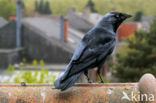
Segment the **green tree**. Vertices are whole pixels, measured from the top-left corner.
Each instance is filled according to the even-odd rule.
[[[35,2],[35,11],[38,12],[39,10],[39,4],[37,0]]]
[[[41,14],[51,14],[52,12],[50,8],[50,4],[49,1],[45,1],[45,2],[42,0],[40,0],[40,3],[37,2],[39,1],[35,1],[35,11],[36,11]]]
[[[113,8],[114,8],[118,11],[126,12],[131,14],[135,15],[136,12],[141,10],[142,12],[143,10],[144,15],[151,15],[156,16],[155,10],[156,8],[156,0],[91,0],[94,2],[95,6],[94,6],[95,8],[98,12],[99,13],[103,15],[104,14],[108,12]],[[62,14],[66,13],[66,8],[70,7],[74,7],[79,12],[81,12],[86,5],[88,1],[89,0],[49,0],[50,4],[54,4],[56,5],[51,5],[51,7],[53,14]],[[35,4],[34,0],[24,0],[25,4],[26,2],[26,7],[28,8],[35,9],[34,2]],[[141,6],[137,6],[139,5],[141,4]],[[38,1],[40,0],[36,0]]]
[[[38,12],[42,14],[44,13],[44,9],[43,11],[44,7],[44,3],[43,0],[40,0],[40,3],[38,8]]]
[[[44,7],[44,14],[51,14],[52,12],[50,8],[50,6],[49,1],[46,1]]]
[[[0,8],[1,6],[0,11],[0,16],[5,17],[3,18],[8,19],[10,15],[15,15],[16,11],[15,2],[14,4],[13,0],[0,0]]]
[[[91,0],[89,0],[86,6],[87,7],[89,7],[92,12],[97,12],[94,6],[95,6],[94,2]]]
[[[25,4],[23,0],[21,0],[22,9],[25,9]]]
[[[143,74],[146,73],[151,73],[155,75],[156,75],[156,39],[156,19],[151,26],[150,32],[142,31],[136,31],[134,35],[133,39],[129,39],[128,41],[128,45],[125,52],[123,54],[120,50],[120,53],[117,54],[117,59],[114,67],[115,69],[115,73],[114,73],[116,77],[118,77],[120,81],[138,81]]]
[[[139,11],[135,14],[134,21],[141,21],[141,19],[143,15],[142,11]]]

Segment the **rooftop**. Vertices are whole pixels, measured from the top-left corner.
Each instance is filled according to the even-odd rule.
[[[7,24],[9,22],[6,20],[2,17],[0,17],[0,27],[1,27]]]
[[[60,40],[60,28],[59,19],[57,19],[46,17],[34,17],[32,18],[24,18],[23,21],[24,24],[27,24],[33,27],[33,28],[37,28],[35,29],[40,31],[38,32],[42,32],[42,34],[48,38],[55,38],[55,40]],[[83,33],[77,30],[72,28],[69,25],[68,32],[68,42],[67,44],[74,49],[75,49],[76,46],[84,35]]]

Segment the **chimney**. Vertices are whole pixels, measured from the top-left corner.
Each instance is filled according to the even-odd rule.
[[[63,16],[61,16],[60,19],[60,40],[63,40],[64,42],[68,42],[68,19]]]
[[[21,47],[21,0],[17,0],[16,3],[16,15],[17,19],[16,30],[16,45],[17,47]]]
[[[64,16],[62,14],[60,17],[60,40],[62,40],[63,42],[64,38]]]
[[[10,15],[9,17],[9,21],[16,20],[16,16],[14,15]]]
[[[71,7],[69,8],[67,8],[67,14],[71,14],[75,13],[76,9]]]
[[[68,19],[66,18],[64,18],[64,42],[68,42]]]

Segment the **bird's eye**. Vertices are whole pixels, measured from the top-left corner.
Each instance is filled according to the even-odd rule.
[[[125,17],[123,16],[121,16],[121,19],[125,19]]]

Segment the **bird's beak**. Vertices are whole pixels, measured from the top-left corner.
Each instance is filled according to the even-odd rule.
[[[125,14],[125,17],[128,18],[132,17],[133,16],[129,14]]]

